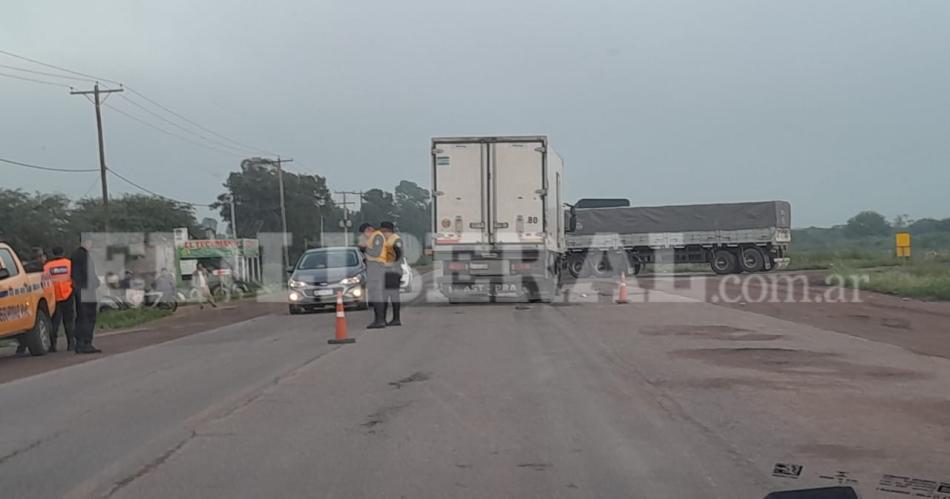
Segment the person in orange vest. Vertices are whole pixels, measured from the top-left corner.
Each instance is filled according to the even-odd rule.
[[[73,297],[72,268],[72,261],[66,257],[62,247],[53,247],[52,252],[53,259],[46,262],[44,266],[44,271],[51,276],[55,293],[56,305],[52,320],[52,326],[50,334],[50,344],[49,352],[57,352],[58,331],[62,323],[67,341],[67,352],[75,349],[74,327],[75,315],[75,305]]]

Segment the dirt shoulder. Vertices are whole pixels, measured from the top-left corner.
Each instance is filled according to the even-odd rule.
[[[100,354],[80,355],[62,350],[39,357],[14,357],[14,347],[0,348],[0,383],[2,383],[56,369],[172,340],[200,332],[225,326],[268,314],[284,312],[287,306],[282,303],[261,303],[251,300],[225,304],[218,308],[201,310],[196,307],[183,307],[173,315],[128,329],[97,332],[95,343],[104,352]],[[64,348],[64,339],[60,338],[60,347]]]
[[[699,279],[702,285],[685,287],[682,282],[669,286],[661,286],[662,277],[649,277],[638,280],[640,285],[648,288],[652,286],[724,306],[805,324],[870,340],[896,345],[919,354],[950,358],[950,302],[922,301],[862,290],[856,294],[853,289],[833,288],[823,284],[827,271],[768,273],[751,279],[746,276],[697,276],[670,278],[676,281]]]

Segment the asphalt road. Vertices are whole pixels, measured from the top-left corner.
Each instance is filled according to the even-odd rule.
[[[865,497],[903,497],[876,489],[884,474],[938,481],[950,479],[950,360],[900,344],[900,338],[864,337],[859,328],[840,331],[806,320],[700,301],[690,290],[672,285],[667,289],[634,290],[632,305],[615,305],[594,286],[576,288],[568,304],[424,305],[407,309],[404,326],[371,333],[361,328],[370,319],[365,311],[347,313],[356,344],[337,347],[326,344],[333,331],[334,314],[295,316],[273,313],[205,332],[0,384],[0,497],[491,497],[761,498],[767,491],[855,480]],[[798,479],[773,477],[776,462],[805,466]],[[839,304],[845,317],[855,304]],[[950,334],[937,328],[930,335]]]

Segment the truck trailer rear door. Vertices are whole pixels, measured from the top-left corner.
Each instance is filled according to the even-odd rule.
[[[545,216],[544,211],[545,178],[544,171],[544,143],[528,141],[526,142],[497,142],[492,144],[489,167],[491,177],[492,193],[490,197],[492,209],[492,242],[497,243],[541,243],[544,239]]]
[[[488,236],[485,218],[487,169],[486,165],[487,145],[479,142],[465,143],[435,143],[433,147],[433,184],[435,196],[434,204],[435,244],[467,244],[488,243]]]

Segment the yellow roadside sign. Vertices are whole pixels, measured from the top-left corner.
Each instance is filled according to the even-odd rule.
[[[898,232],[895,236],[896,256],[908,258],[911,256],[911,236],[909,232]]]

